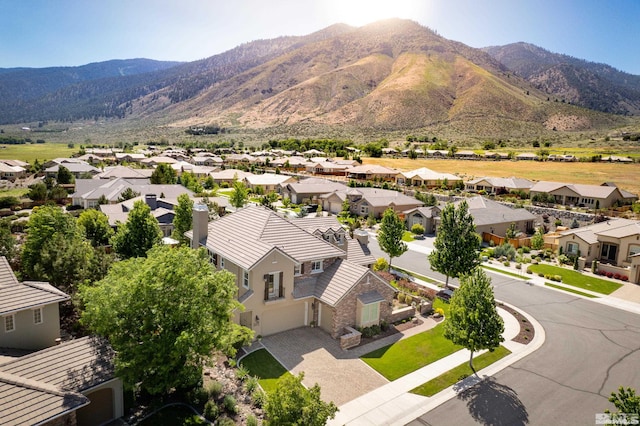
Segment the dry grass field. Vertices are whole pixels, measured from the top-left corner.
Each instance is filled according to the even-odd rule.
[[[377,164],[406,171],[422,167],[426,167],[435,171],[452,173],[467,179],[484,176],[499,177],[506,177],[515,176],[533,180],[540,180],[599,185],[605,182],[614,182],[618,187],[636,194],[640,194],[640,163],[628,164],[579,162],[570,163],[525,161],[487,161],[412,159],[372,158],[364,158],[364,164]]]

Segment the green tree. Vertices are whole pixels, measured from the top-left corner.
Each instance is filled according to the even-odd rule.
[[[507,239],[515,239],[518,233],[518,230],[516,225],[515,222],[512,222],[506,231],[505,235]]]
[[[470,351],[469,367],[475,372],[473,365],[473,356],[474,352],[485,349],[492,351],[503,341],[504,323],[496,309],[495,301],[490,279],[481,268],[475,268],[472,272],[461,277],[460,286],[454,293],[450,300],[449,315],[444,325],[444,336],[455,344],[461,345]]]
[[[402,241],[402,239],[405,229],[404,221],[397,215],[393,209],[389,208],[384,211],[377,238],[378,242],[382,250],[389,255],[389,267],[391,267],[392,259],[400,256],[408,250],[407,244]]]
[[[231,205],[236,208],[240,208],[244,206],[248,199],[248,191],[246,187],[243,182],[235,180],[233,184],[233,192],[231,193],[230,200]]]
[[[175,184],[177,180],[177,174],[175,170],[169,165],[161,163],[157,165],[152,174],[149,181],[153,184]]]
[[[12,234],[10,228],[10,224],[3,222],[0,226],[0,256],[4,257],[11,263],[14,259],[17,253],[16,238]]]
[[[613,391],[608,399],[608,400],[613,403],[618,411],[612,414],[612,420],[618,420],[629,419],[629,415],[640,416],[640,395],[636,395],[635,390],[629,387],[625,389],[624,387],[620,386],[617,393]],[[612,413],[607,408],[604,413]]]
[[[149,249],[161,242],[162,232],[157,221],[151,214],[150,208],[144,201],[140,200],[134,203],[134,207],[129,213],[127,222],[120,224],[116,233],[112,239],[112,244],[115,252],[122,258],[126,259],[132,257],[144,257]]]
[[[26,193],[27,197],[34,201],[43,201],[47,200],[48,194],[48,190],[47,185],[43,182],[39,182],[29,186],[29,190],[27,194]]]
[[[131,187],[127,187],[127,188],[123,190],[118,198],[118,202],[122,202],[139,196],[141,194],[138,192],[134,191]]]
[[[234,355],[233,344],[246,344],[252,337],[252,331],[231,322],[233,311],[242,306],[235,300],[236,288],[234,275],[226,271],[215,272],[204,249],[196,250],[185,247],[172,249],[165,246],[158,246],[150,250],[147,258],[134,258],[114,263],[106,277],[94,285],[81,286],[78,299],[81,306],[81,322],[93,332],[108,339],[116,352],[115,361],[116,373],[128,388],[139,386],[150,394],[162,394],[174,389],[189,389],[201,380],[204,362],[216,348],[223,350],[230,356]]]
[[[45,242],[39,254],[39,261],[34,267],[34,274],[31,278],[47,281],[57,288],[71,294],[75,294],[79,285],[86,280],[93,278],[92,267],[95,254],[90,242],[82,237],[80,233],[74,234],[71,238],[60,233],[54,233],[50,239]]]
[[[73,174],[69,171],[69,169],[63,166],[59,166],[56,178],[57,183],[60,184],[70,184],[74,182],[74,178]]]
[[[108,218],[105,214],[100,211],[93,209],[89,209],[81,213],[77,220],[78,225],[83,228],[85,237],[89,240],[94,247],[108,245],[111,237],[113,236],[114,232],[109,223]]]
[[[446,275],[445,287],[448,287],[449,277],[457,277],[472,270],[480,263],[478,254],[476,252],[480,244],[480,238],[476,232],[472,216],[468,213],[468,204],[464,201],[456,208],[451,202],[442,210],[440,223],[434,243],[435,250],[430,253],[428,257],[432,270],[438,271]]]
[[[543,248],[544,248],[544,231],[543,227],[537,227],[536,231],[532,237],[531,238],[531,247],[535,250],[539,250]]]
[[[275,390],[267,395],[267,400],[265,406],[265,412],[267,420],[267,425],[314,426],[324,426],[328,419],[333,419],[338,409],[333,402],[326,403],[320,399],[320,388],[317,383],[312,387],[307,389],[301,384],[305,373],[301,373],[297,376],[287,374],[278,379]]]
[[[174,210],[175,214],[173,221],[174,230],[173,231],[173,238],[177,240],[182,244],[188,244],[188,240],[184,234],[192,228],[193,201],[188,194],[180,194],[177,199],[178,203]]]

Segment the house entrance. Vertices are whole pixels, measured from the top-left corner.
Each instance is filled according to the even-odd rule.
[[[241,313],[240,314],[240,325],[246,327],[250,329],[253,329],[252,324],[253,315],[252,311],[246,311]]]

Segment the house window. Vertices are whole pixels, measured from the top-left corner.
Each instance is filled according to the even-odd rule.
[[[243,271],[243,287],[247,289],[249,289],[249,274],[247,270]]]
[[[282,272],[274,272],[276,273],[265,274],[264,278],[265,282],[265,289],[264,300],[270,300],[282,298],[284,297],[283,274]]]
[[[11,332],[15,330],[15,317],[13,314],[4,317],[5,332]]]
[[[568,242],[566,251],[567,255],[578,255],[579,249],[579,245],[576,243],[572,242]]]
[[[220,268],[224,269],[225,267],[225,259],[222,257],[220,257]]]
[[[42,324],[43,322],[43,314],[41,306],[40,308],[37,308],[33,309],[33,312],[34,324]]]
[[[322,267],[322,260],[316,260],[318,261],[313,261],[312,264],[311,272],[314,273],[320,272],[323,270]]]
[[[209,251],[209,257],[210,261],[213,265],[217,267],[218,260],[217,260],[218,258],[216,253]]]
[[[618,246],[613,244],[605,243],[602,244],[601,256],[601,260],[613,262],[615,262],[617,257],[617,252]]]
[[[630,245],[629,248],[629,253],[627,258],[627,262],[630,262],[633,255],[640,254],[640,245]]]
[[[379,302],[378,302],[362,306],[361,317],[361,326],[367,326],[373,324],[377,324],[379,319]]]
[[[294,275],[297,276],[301,275],[302,273],[302,264],[296,264],[294,267]]]
[[[366,205],[361,205],[360,209],[360,213],[364,215],[364,214],[368,214],[369,210],[368,211],[368,206]]]

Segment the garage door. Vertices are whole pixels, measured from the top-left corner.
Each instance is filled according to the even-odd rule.
[[[301,302],[293,305],[278,308],[263,312],[261,322],[262,320],[262,331],[264,335],[269,335],[295,328],[300,327],[305,325],[305,303]]]
[[[113,419],[113,392],[111,388],[105,388],[90,393],[86,395],[90,399],[90,404],[77,410],[76,413],[77,425],[82,426],[99,425],[107,422]]]

